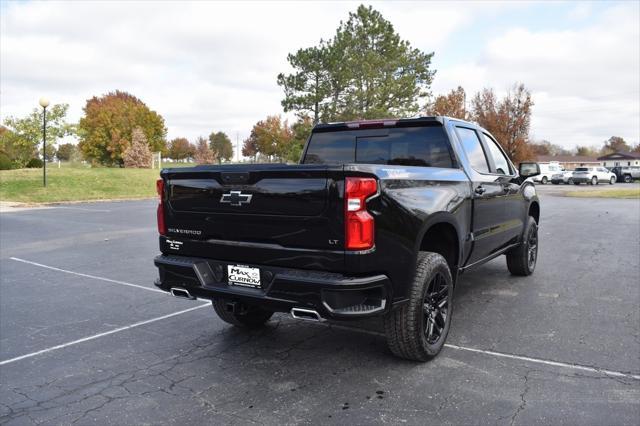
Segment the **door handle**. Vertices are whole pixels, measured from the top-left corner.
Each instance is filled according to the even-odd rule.
[[[486,189],[482,186],[481,185],[475,188],[475,193],[479,195],[481,195],[485,193],[486,191]]]

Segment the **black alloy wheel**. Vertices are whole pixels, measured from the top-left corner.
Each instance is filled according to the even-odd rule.
[[[537,227],[531,227],[527,239],[527,264],[530,271],[534,271],[537,260],[538,248],[538,238]]]
[[[443,336],[443,332],[447,326],[450,301],[449,283],[441,273],[437,273],[430,282],[425,293],[423,301],[423,329],[427,342],[432,345],[437,343]]]
[[[507,266],[511,274],[518,276],[530,276],[534,271],[536,266],[539,246],[538,231],[537,223],[533,217],[529,216],[527,220],[526,226],[522,236],[522,242],[516,247],[510,250],[506,254]]]

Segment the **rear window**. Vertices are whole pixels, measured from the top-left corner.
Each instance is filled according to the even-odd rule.
[[[441,126],[430,126],[426,127],[415,127],[380,129],[363,129],[313,133],[309,143],[303,163],[308,164],[337,164],[356,163],[398,165],[449,168],[453,167],[452,157],[448,140]]]
[[[580,167],[578,168],[576,168],[575,171],[580,172],[588,171],[589,170],[588,168]]]

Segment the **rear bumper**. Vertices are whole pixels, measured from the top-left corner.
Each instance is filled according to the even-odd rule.
[[[583,176],[585,177],[575,177],[573,178],[573,182],[580,183],[590,183],[591,181],[591,177]]]
[[[168,292],[173,288],[186,289],[191,296],[203,299],[223,298],[232,301],[260,306],[273,311],[288,312],[293,308],[299,308],[315,310],[324,318],[344,319],[369,317],[383,314],[391,308],[391,282],[386,275],[375,275],[363,277],[352,277],[334,273],[248,264],[244,262],[230,262],[201,258],[167,255],[160,255],[153,260],[159,271],[159,278],[154,284],[159,288]],[[259,268],[262,288],[255,288],[227,284],[227,265],[236,263]]]

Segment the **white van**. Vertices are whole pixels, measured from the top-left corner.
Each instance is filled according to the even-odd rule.
[[[551,179],[553,175],[564,171],[564,169],[559,162],[550,162],[548,163],[539,163],[540,169],[540,174],[532,178],[533,181],[543,184],[547,184]]]

